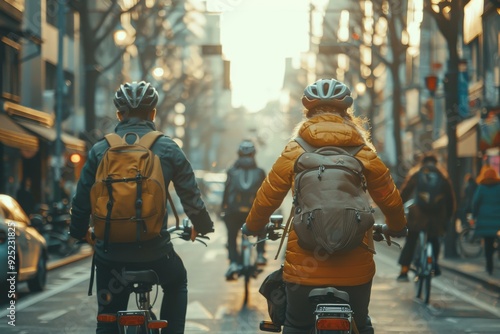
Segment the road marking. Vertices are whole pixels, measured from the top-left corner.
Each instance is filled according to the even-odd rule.
[[[188,330],[195,331],[210,332],[210,328],[204,325],[194,322],[186,321],[185,326],[185,331],[190,331]]]
[[[69,309],[64,309],[62,310],[57,310],[49,312],[37,317],[42,323],[46,323],[47,322],[55,319],[65,314],[71,310]]]
[[[215,320],[219,320],[223,318],[225,316],[227,309],[227,307],[223,305],[220,305],[217,309],[217,310],[214,317]]]
[[[214,318],[212,314],[198,301],[195,301],[188,304],[187,309],[186,319],[212,319]]]
[[[227,253],[227,250],[223,249],[210,249],[205,252],[203,256],[203,262],[207,262],[214,261],[219,255],[223,255]]]
[[[438,279],[434,279],[431,281],[431,285],[436,287],[441,290],[463,301],[471,304],[500,318],[500,310],[493,306],[489,304],[485,303],[470,295],[461,290],[455,288],[450,285],[443,282]],[[388,256],[378,253],[376,256],[377,261],[381,261],[390,266],[394,266],[394,260]],[[432,299],[432,293],[431,296]]]
[[[45,291],[33,296],[33,297],[26,300],[22,300],[16,303],[16,310],[17,312],[22,310],[37,303],[66,290],[67,290],[76,285],[83,282],[89,278],[87,275],[81,275],[80,277],[73,280],[65,283],[52,290]],[[0,313],[0,319],[8,314],[9,310],[5,310]]]

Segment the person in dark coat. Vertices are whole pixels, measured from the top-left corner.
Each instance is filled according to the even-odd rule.
[[[495,238],[500,228],[500,179],[496,170],[489,166],[484,165],[477,179],[478,186],[475,192],[472,203],[472,213],[475,220],[475,236],[483,237],[486,263],[486,270],[491,276],[494,268],[493,264],[494,244]]]
[[[95,247],[96,280],[98,308],[98,314],[110,313],[115,314],[120,310],[127,310],[130,291],[117,282],[116,275],[124,270],[155,270],[164,293],[160,311],[160,319],[168,321],[168,326],[162,333],[184,333],[187,304],[187,273],[181,258],[175,251],[169,233],[162,234],[158,237],[138,243],[113,243],[106,249],[103,240],[96,240]],[[172,182],[179,197],[184,211],[194,226],[191,241],[197,233],[204,234],[214,232],[213,223],[202,199],[191,164],[179,146],[170,138],[163,135],[154,142],[150,149],[159,157],[164,178],[164,186],[166,190]],[[114,132],[123,137],[129,133],[134,133],[141,137],[157,128],[154,124],[158,94],[155,88],[148,83],[143,81],[122,84],[117,91],[113,101],[117,109],[118,124]],[[87,160],[83,168],[72,203],[70,233],[74,238],[88,240],[89,219],[91,215],[91,204],[90,191],[95,181],[96,172],[105,152],[109,147],[108,142],[104,139],[99,141],[90,149]],[[98,323],[96,333],[118,333],[117,323]],[[125,136],[128,143],[135,141],[135,136]],[[167,228],[167,221],[165,217],[163,229]],[[109,287],[114,281],[118,286]]]
[[[433,244],[435,263],[434,273],[437,277],[441,273],[438,263],[440,251],[441,237],[445,234],[451,218],[454,214],[456,209],[455,197],[452,183],[446,171],[439,164],[437,158],[434,154],[429,153],[424,156],[419,164],[411,169],[400,189],[401,196],[404,204],[417,197],[416,191],[419,172],[423,166],[435,166],[445,180],[442,191],[444,196],[443,203],[436,212],[428,212],[422,209],[417,205],[411,205],[407,216],[408,222],[408,234],[398,261],[401,266],[400,273],[396,280],[404,282],[409,281],[408,277],[408,273],[415,249],[420,230],[426,230],[429,241]]]
[[[476,182],[474,178],[471,174],[466,174],[464,180],[465,186],[461,203],[459,211],[460,211],[460,220],[463,228],[469,227],[468,217],[472,212],[472,200],[477,186]]]
[[[27,177],[22,179],[21,186],[16,194],[16,199],[19,204],[28,216],[35,213],[35,209],[36,201],[31,189],[32,183],[31,178]]]

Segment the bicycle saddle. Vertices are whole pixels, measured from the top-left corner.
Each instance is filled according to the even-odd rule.
[[[124,271],[122,272],[122,276],[123,280],[127,282],[129,284],[142,283],[154,285],[159,283],[159,279],[155,271],[151,270],[145,270],[143,271]]]
[[[311,302],[316,303],[349,303],[349,295],[347,292],[339,290],[335,288],[331,287],[325,288],[316,288],[310,291],[308,298]]]

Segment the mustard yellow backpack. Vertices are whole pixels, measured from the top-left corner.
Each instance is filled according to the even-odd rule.
[[[164,179],[160,159],[150,149],[154,142],[163,134],[157,130],[144,135],[141,139],[136,133],[128,133],[121,137],[114,133],[104,136],[110,146],[105,153],[97,169],[95,182],[90,191],[92,219],[96,238],[104,241],[104,248],[106,252],[108,243],[121,243],[138,242],[152,239],[160,235],[166,213],[166,201],[170,198],[165,188]],[[124,138],[131,135],[136,136],[136,141],[132,144],[128,144]]]

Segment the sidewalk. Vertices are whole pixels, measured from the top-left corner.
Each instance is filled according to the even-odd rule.
[[[494,255],[494,268],[493,275],[490,276],[486,271],[485,259],[484,254],[474,258],[465,258],[447,259],[442,257],[439,261],[441,268],[455,273],[476,281],[491,289],[500,291],[500,260],[496,252]]]

